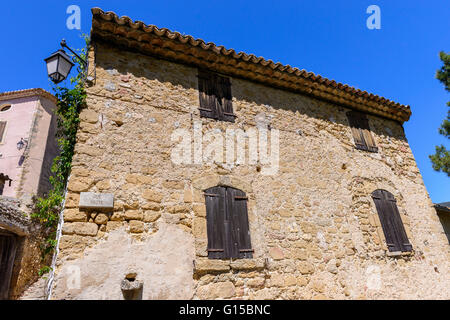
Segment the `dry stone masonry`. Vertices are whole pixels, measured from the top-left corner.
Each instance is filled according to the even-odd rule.
[[[200,116],[198,61],[226,65],[225,54],[205,52],[202,61],[194,50],[193,42],[177,42],[178,51],[171,56],[162,49],[164,42],[175,41],[162,31],[159,36],[145,31],[144,25],[135,26],[130,20],[94,9],[92,44],[89,52],[90,74],[95,73],[95,80],[88,89],[87,107],[82,111],[66,204],[52,299],[125,299],[120,286],[130,273],[142,288],[141,299],[450,299],[449,246],[424,185],[402,127],[402,110],[394,112],[389,103],[380,113],[393,115],[389,118],[366,111],[366,115],[377,152],[356,149],[346,112],[357,108],[343,93],[340,104],[310,93],[287,89],[223,72],[230,79],[234,122],[217,120]],[[188,142],[194,151],[195,126],[200,124],[203,137],[212,131],[224,135],[230,129],[246,131],[262,126],[279,132],[279,165],[277,174],[263,175],[263,163],[208,161],[175,164],[171,155],[183,138],[173,133],[182,128],[188,134]],[[205,190],[217,186],[233,187],[245,193],[252,252],[250,259],[208,259],[208,235]],[[378,188],[393,194],[412,252],[389,252],[372,194]],[[114,195],[113,208],[103,210],[80,206],[80,196],[86,192]],[[182,63],[176,55],[191,55],[192,63]],[[362,96],[358,102],[375,108],[375,103]],[[202,147],[206,151],[210,142],[203,140]],[[144,48],[155,51],[144,55]],[[245,147],[246,156],[250,152],[248,143]]]

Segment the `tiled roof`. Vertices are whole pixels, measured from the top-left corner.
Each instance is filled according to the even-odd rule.
[[[236,77],[243,78],[302,93],[337,104],[360,110],[403,122],[408,120],[411,114],[410,107],[367,92],[306,71],[249,54],[218,46],[211,42],[206,43],[201,39],[196,39],[189,35],[185,35],[152,25],[147,25],[140,21],[134,21],[126,16],[119,17],[113,12],[105,12],[99,8],[92,8],[93,19],[91,36],[93,41],[102,40],[146,54],[155,55],[166,59],[210,69]]]
[[[46,98],[55,103],[57,102],[57,98],[46,90],[39,88],[33,88],[31,89],[27,89],[14,91],[4,92],[0,93],[0,101],[4,100],[8,100],[33,96],[42,96],[42,97]]]

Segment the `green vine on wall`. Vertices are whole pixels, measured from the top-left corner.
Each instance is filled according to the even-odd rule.
[[[85,106],[86,94],[84,86],[85,78],[85,65],[76,60],[79,66],[77,75],[70,79],[72,88],[56,86],[52,88],[57,100],[57,106],[55,112],[57,116],[57,138],[60,154],[54,160],[51,168],[52,176],[50,177],[51,189],[46,196],[37,199],[35,210],[31,217],[38,219],[44,228],[49,231],[45,240],[41,245],[42,262],[44,262],[47,256],[53,253],[57,244],[56,233],[59,220],[59,214],[62,208],[67,183],[71,168],[72,159],[76,140],[77,129],[80,121],[79,116],[81,109]],[[81,58],[86,61],[89,40],[87,36],[83,35],[86,42],[86,47],[77,51]],[[43,266],[39,272],[40,275],[48,272],[52,269],[48,266]],[[78,60],[75,55],[73,59]]]

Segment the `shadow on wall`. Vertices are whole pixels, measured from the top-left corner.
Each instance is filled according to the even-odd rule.
[[[249,104],[270,106],[276,109],[286,110],[291,112],[293,116],[297,113],[313,118],[347,126],[349,125],[345,112],[351,109],[346,108],[310,97],[307,97],[301,93],[289,91],[285,89],[279,89],[252,81],[231,77],[233,78],[232,91],[233,99]],[[126,75],[131,72],[136,78],[145,78],[149,80],[156,80],[162,83],[169,82],[174,86],[181,86],[186,89],[193,89],[198,90],[197,76],[193,82],[191,77],[187,77],[175,70],[172,72],[161,72],[164,66],[158,65],[156,60],[139,58],[145,55],[115,46],[109,45],[99,41],[96,60],[96,66],[106,70],[115,69],[122,75]],[[405,133],[400,123],[393,120],[376,117],[383,120],[383,125],[376,127],[372,121],[371,126],[371,130],[377,135],[384,135],[399,140],[406,141]],[[104,56],[105,52],[109,55],[113,52],[117,53],[118,58],[114,60],[108,59]],[[386,131],[385,126],[395,130]],[[134,59],[129,59],[130,54],[134,55]],[[126,51],[127,55],[122,53]]]

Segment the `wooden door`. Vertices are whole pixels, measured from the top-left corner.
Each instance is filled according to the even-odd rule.
[[[12,234],[0,233],[0,300],[5,300],[9,298],[9,294],[10,284],[13,267],[17,246],[17,240],[16,236]]]

